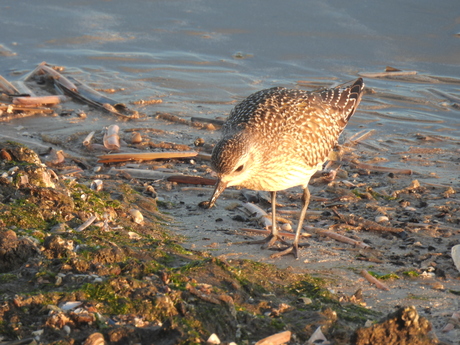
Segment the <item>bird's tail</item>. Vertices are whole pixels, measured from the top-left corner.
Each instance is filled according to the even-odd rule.
[[[363,78],[359,78],[351,85],[347,87],[343,87],[339,86],[335,88],[326,90],[320,93],[323,100],[338,110],[338,114],[340,114],[343,116],[340,120],[345,125],[354,113],[360,103],[363,92],[364,86]]]

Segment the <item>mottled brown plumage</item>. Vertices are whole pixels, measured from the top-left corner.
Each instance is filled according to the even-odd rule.
[[[211,163],[218,175],[219,181],[207,207],[212,207],[220,194],[227,186],[241,186],[249,189],[270,191],[272,195],[273,219],[272,233],[266,240],[266,247],[271,245],[279,238],[275,222],[275,207],[276,191],[282,190],[300,185],[304,190],[302,211],[293,246],[277,256],[283,255],[293,250],[297,258],[298,238],[309,199],[308,184],[311,177],[324,163],[350,118],[354,113],[360,101],[364,84],[360,77],[352,85],[345,88],[335,88],[316,93],[299,90],[294,90],[277,87],[260,91],[249,96],[235,107],[223,127],[223,136],[213,150]]]

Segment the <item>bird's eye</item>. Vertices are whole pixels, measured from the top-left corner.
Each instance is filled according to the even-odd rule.
[[[235,171],[236,172],[240,172],[244,169],[244,165],[240,165]]]

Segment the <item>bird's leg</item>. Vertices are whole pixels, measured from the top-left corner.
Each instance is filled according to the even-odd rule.
[[[307,185],[303,190],[302,201],[302,207],[298,224],[294,240],[291,246],[284,250],[278,253],[273,254],[269,257],[274,258],[278,258],[292,252],[296,259],[298,259],[298,251],[300,234],[302,227],[304,219],[305,219],[306,211],[308,207],[310,199],[310,193]]]
[[[280,238],[278,230],[276,223],[276,191],[272,191],[274,192],[270,192],[271,196],[272,210],[272,227],[271,232],[266,238],[262,240],[252,241],[247,241],[243,243],[250,244],[263,244],[262,248],[267,248],[273,246],[276,241],[279,241],[286,245],[286,242]]]
[[[276,191],[272,191],[274,192],[270,192],[271,196],[272,212],[272,226],[271,233],[266,239],[262,248],[267,248],[271,246],[275,243],[278,238],[278,230],[276,222]]]

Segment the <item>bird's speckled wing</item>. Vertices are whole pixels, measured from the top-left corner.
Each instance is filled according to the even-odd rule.
[[[234,108],[223,128],[224,135],[247,130],[257,136],[262,145],[271,148],[275,147],[282,153],[287,151],[296,152],[295,156],[304,161],[308,166],[313,167],[324,162],[359,103],[363,86],[362,79],[358,79],[354,84],[346,88],[336,88],[317,93],[288,89],[277,87],[260,91],[251,95]]]

